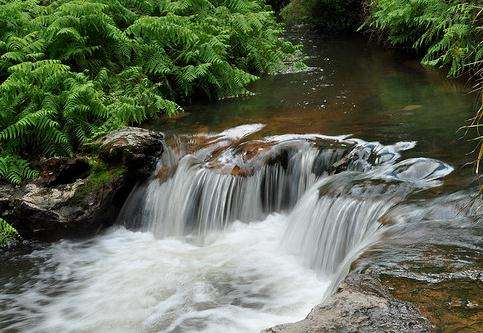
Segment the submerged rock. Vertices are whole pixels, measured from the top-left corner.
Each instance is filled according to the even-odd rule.
[[[156,160],[163,151],[162,134],[144,129],[131,127],[111,133],[98,141],[99,152],[73,159],[59,158],[40,161],[41,178],[35,182],[21,187],[15,187],[11,185],[0,185],[0,216],[13,226],[23,238],[44,241],[54,241],[64,237],[77,237],[92,234],[113,223],[122,205],[136,183],[149,175],[153,168]]]
[[[336,293],[324,303],[314,308],[304,320],[294,323],[280,325],[264,330],[263,333],[312,333],[335,332],[431,332],[430,322],[425,318],[421,314],[414,306],[409,303],[401,301],[391,296],[382,284],[376,279],[369,275],[353,272],[342,283]]]
[[[437,332],[483,332],[483,306],[481,290],[483,284],[482,237],[483,231],[481,209],[482,205],[481,198],[473,196],[471,190],[433,198],[432,200],[420,199],[397,207],[385,217],[389,223],[382,242],[361,256],[354,264],[358,271],[371,272],[371,276],[376,276],[394,297],[403,301],[412,302],[431,323],[433,330]]]

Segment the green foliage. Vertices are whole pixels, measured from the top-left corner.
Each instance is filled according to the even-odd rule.
[[[473,138],[471,141],[475,142],[475,147],[473,152],[475,156],[474,162],[475,166],[475,173],[478,178],[479,186],[479,196],[483,197],[483,180],[481,176],[481,172],[483,161],[483,134],[481,129],[483,126],[482,119],[483,121],[483,60],[477,65],[480,65],[479,70],[475,73],[474,78],[475,82],[474,87],[474,91],[478,98],[478,109],[474,117],[469,120],[469,124],[463,127],[466,137],[470,133]]]
[[[482,60],[483,52],[481,15],[479,16],[482,7],[478,5],[478,1],[442,0],[373,0],[370,5],[372,13],[366,25],[385,32],[390,42],[394,45],[410,46],[416,50],[424,52],[422,63],[429,66],[438,67],[444,67],[449,69],[448,76],[456,76],[465,71],[475,72],[477,64]]]
[[[310,23],[313,21],[313,14],[314,10],[317,6],[318,0],[293,0],[281,10],[280,15],[283,20],[287,25],[291,26],[299,24]]]
[[[38,176],[38,172],[30,168],[29,163],[15,155],[5,155],[0,157],[0,178],[4,179],[14,184],[19,184],[22,180],[27,179],[25,180],[32,179]]]
[[[20,238],[19,234],[18,233],[15,228],[14,228],[4,220],[0,217],[0,246],[3,246]]]
[[[246,85],[257,79],[257,75],[274,72],[281,66],[286,55],[295,51],[294,45],[280,39],[281,28],[275,21],[273,13],[261,0],[146,0],[142,1],[122,0],[0,0],[0,156],[0,179],[17,182],[22,178],[31,178],[35,174],[21,161],[42,156],[71,156],[84,144],[95,137],[122,126],[140,123],[161,113],[172,115],[180,110],[179,104],[188,103],[193,97],[216,98],[247,93]]]
[[[292,0],[287,6],[282,9],[280,15],[284,21],[289,25],[293,25],[305,23],[309,23],[314,24],[320,28],[323,32],[341,32],[352,31],[360,24],[361,18],[361,0]]]
[[[122,166],[114,168],[110,168],[102,161],[96,158],[90,158],[89,163],[91,167],[91,172],[84,187],[83,187],[82,191],[86,194],[96,193],[102,188],[109,185],[113,179],[120,177],[125,173],[126,169]]]

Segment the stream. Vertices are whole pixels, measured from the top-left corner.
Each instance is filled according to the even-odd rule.
[[[50,245],[38,244],[31,250],[5,253],[0,270],[0,332],[256,332],[271,326],[303,319],[313,307],[330,295],[349,270],[350,264],[369,248],[386,248],[380,258],[385,264],[403,256],[391,244],[418,237],[429,237],[437,230],[439,244],[457,244],[475,253],[481,253],[480,229],[472,227],[481,220],[481,212],[472,212],[468,218],[443,210],[449,201],[465,200],[474,193],[472,169],[466,166],[472,146],[456,131],[473,112],[475,100],[460,82],[447,80],[442,73],[423,68],[410,56],[369,44],[358,36],[327,40],[306,35],[301,38],[306,50],[308,69],[302,72],[283,74],[261,79],[250,88],[254,95],[208,103],[193,104],[174,119],[162,119],[145,126],[167,133],[165,151],[150,179],[136,187],[127,200],[115,225],[96,237],[84,240],[65,240]],[[413,226],[437,210],[440,214],[421,232]]]

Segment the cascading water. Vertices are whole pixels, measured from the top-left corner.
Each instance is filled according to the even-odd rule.
[[[145,189],[141,209],[138,199],[128,201],[125,211],[133,212],[138,205],[136,218],[121,215],[121,219],[127,227],[137,226],[151,232],[158,237],[181,236],[186,235],[199,240],[215,231],[223,230],[232,221],[254,221],[261,220],[271,213],[285,211],[296,206],[295,210],[288,216],[289,223],[282,242],[288,251],[301,257],[305,265],[329,279],[343,271],[343,262],[349,263],[358,252],[376,240],[381,218],[385,213],[412,192],[438,184],[437,179],[444,177],[453,170],[449,165],[436,160],[423,158],[409,159],[396,163],[400,156],[399,152],[414,147],[414,142],[402,142],[389,146],[366,142],[344,136],[332,137],[317,135],[284,135],[243,142],[239,141],[262,128],[262,124],[240,126],[211,137],[204,137],[202,146],[190,154],[183,155],[176,164],[171,157],[168,163],[160,162],[157,172],[165,168],[177,170],[167,179],[153,179]],[[170,151],[169,156],[175,155]]]
[[[232,221],[250,221],[261,220],[271,213],[285,211],[294,207],[301,197],[317,180],[342,171],[353,171],[366,172],[376,165],[386,165],[394,162],[399,156],[398,151],[412,147],[413,143],[402,143],[392,146],[383,146],[377,143],[369,143],[345,137],[330,137],[318,135],[287,135],[271,137],[260,140],[240,142],[242,138],[262,128],[259,124],[250,126],[246,125],[232,129],[217,136],[198,138],[202,143],[195,152],[182,154],[178,162],[173,163],[175,153],[168,150],[169,159],[160,161],[156,173],[163,177],[155,177],[146,186],[139,188],[125,206],[119,220],[128,228],[141,228],[154,234],[160,238],[164,237],[189,235],[201,238],[213,231],[222,230]]]
[[[31,258],[43,258],[46,263],[33,282],[20,293],[4,294],[0,300],[16,304],[4,314],[7,328],[35,332],[111,332],[255,332],[267,326],[302,319],[313,306],[322,300],[324,291],[331,291],[360,251],[377,240],[383,215],[413,192],[438,184],[438,180],[453,169],[440,161],[422,158],[399,161],[401,151],[412,148],[414,142],[403,142],[387,146],[343,136],[331,137],[320,135],[282,135],[253,140],[246,139],[264,126],[257,124],[237,127],[218,134],[178,138],[172,149],[167,146],[152,178],[132,192],[120,214],[117,228],[91,241],[81,242],[65,241],[32,254]],[[53,283],[58,288],[52,293],[45,292]],[[24,322],[12,320],[20,317],[30,318]]]
[[[405,160],[395,164],[380,166],[368,172],[344,172],[321,180],[312,187],[289,216],[290,222],[284,235],[283,242],[289,251],[301,257],[306,265],[314,269],[332,283],[325,292],[325,297],[329,296],[349,270],[349,265],[362,251],[377,240],[382,231],[381,219],[392,208],[402,201],[411,193],[440,184],[437,179],[441,178],[452,172],[453,168],[442,162],[432,159],[418,158]]]

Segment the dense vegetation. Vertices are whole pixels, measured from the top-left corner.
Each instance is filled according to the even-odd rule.
[[[99,135],[128,124],[138,124],[146,119],[163,113],[172,115],[180,109],[179,105],[188,102],[194,97],[216,98],[246,93],[246,85],[256,79],[258,75],[275,71],[281,66],[286,55],[294,51],[294,46],[280,39],[281,28],[275,21],[273,13],[261,0],[173,0],[169,1],[147,0],[0,0],[0,178],[15,183],[37,176],[26,161],[45,156],[72,156],[87,141]]]
[[[294,25],[308,23],[318,26],[324,33],[345,32],[354,31],[359,26],[363,16],[362,12],[363,4],[361,0],[293,0],[281,10],[280,15],[287,25]]]
[[[422,64],[447,68],[450,76],[456,76],[466,71],[474,72],[479,63],[483,58],[482,27],[483,16],[479,15],[483,7],[477,6],[477,1],[413,0],[375,0],[370,3],[370,13],[366,25],[383,32],[389,41],[395,46],[409,46],[423,53]]]
[[[28,161],[41,157],[74,155],[84,143],[111,130],[130,124],[137,124],[162,113],[170,115],[180,111],[180,106],[198,97],[213,99],[246,93],[246,85],[256,79],[258,75],[275,71],[281,66],[286,55],[294,51],[293,45],[280,39],[281,28],[275,21],[273,13],[263,0],[142,0],[0,0],[0,179],[15,183],[38,176]],[[289,24],[311,22],[328,32],[364,30],[373,32],[396,46],[412,48],[421,54],[423,65],[447,68],[449,76],[457,76],[463,73],[477,73],[483,62],[482,23],[482,9],[476,0],[269,0],[270,4],[277,9],[286,4],[279,15]],[[479,129],[481,114],[472,128]]]
[[[464,72],[476,73],[483,59],[483,5],[477,0],[339,0],[293,0],[281,10],[281,16],[288,24],[309,23],[315,24],[321,28],[323,32],[340,31],[352,31],[359,30],[368,31],[382,37],[394,46],[414,49],[422,55],[422,63],[429,66],[447,68],[449,76],[457,76]]]

